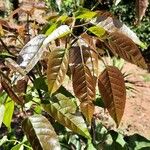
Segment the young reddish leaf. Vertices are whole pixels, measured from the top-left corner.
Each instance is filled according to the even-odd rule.
[[[33,115],[35,116],[31,116],[25,119],[22,124],[23,129],[33,149],[38,150],[60,150],[60,146],[58,138],[54,130],[52,125],[50,123],[44,116],[40,115]]]
[[[91,120],[93,116],[95,108],[94,104],[90,101],[83,101],[85,102],[81,102],[80,107],[81,111],[85,117],[88,123],[91,124]]]
[[[126,90],[123,76],[120,71],[117,67],[109,66],[106,67],[106,68],[99,77],[98,82],[98,87],[105,105],[105,106],[108,110],[108,111],[111,116],[115,121],[118,127],[123,115],[125,106],[126,96]]]
[[[89,47],[83,46],[82,45],[82,50],[81,52],[80,47],[76,46],[77,47],[72,47],[74,48],[70,49],[70,65],[71,69],[72,69],[79,64],[83,63],[82,62],[81,56],[83,56],[84,61],[85,65],[89,68],[93,76],[97,77],[98,75],[98,53],[97,55],[96,50],[93,49],[88,46]]]
[[[83,65],[84,64],[80,64],[76,66],[75,65],[74,71],[72,73],[73,86],[74,92],[76,96],[81,102],[88,101],[93,101],[95,98],[95,80],[87,66]]]
[[[69,62],[68,54],[68,50],[66,49],[62,49],[58,48],[60,49],[56,49],[50,53],[48,64],[47,72],[48,84],[49,91],[51,94],[55,92],[61,85],[64,79],[67,72],[68,66],[68,60]]]
[[[123,34],[118,32],[113,32],[108,35],[108,41],[110,48],[114,54],[116,54],[121,57],[127,61],[128,61],[137,65],[140,67],[144,68],[145,70],[147,67],[147,65],[140,51],[136,45],[135,45],[133,41]]]
[[[77,107],[75,103],[70,99],[61,94],[58,94],[51,98],[55,99],[53,100],[55,101],[48,104],[42,104],[43,107],[45,111],[55,119],[61,124],[68,128],[74,132],[79,134],[83,136],[88,139],[91,139],[91,137],[89,133],[88,129],[82,116],[78,111],[77,113]]]
[[[24,103],[25,102],[20,99],[19,98],[14,92],[12,87],[3,79],[1,79],[1,84],[3,88],[9,96],[13,101],[20,105],[23,105]]]
[[[145,14],[147,8],[149,4],[148,0],[136,0],[136,13],[138,20],[138,22],[140,22]]]

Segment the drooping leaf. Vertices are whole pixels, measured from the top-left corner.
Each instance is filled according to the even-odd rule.
[[[25,102],[20,100],[22,99],[19,99],[19,98],[15,93],[13,90],[13,89],[3,78],[1,81],[1,84],[4,89],[11,99],[15,102],[20,105],[23,105],[24,103]]]
[[[56,29],[44,40],[43,45],[46,45],[50,42],[57,39],[62,37],[65,36],[71,32],[70,28],[68,28],[70,27],[66,25],[62,25]]]
[[[5,110],[5,106],[3,105],[1,105],[0,108],[0,129],[3,121],[3,119]]]
[[[3,123],[5,124],[7,128],[10,128],[12,117],[14,110],[14,102],[9,98],[7,98],[7,100],[5,104],[5,111],[3,119]]]
[[[36,64],[40,59],[43,53],[43,50],[45,50],[41,47],[44,40],[46,38],[45,35],[40,34],[36,36],[32,39],[24,46],[20,52],[18,57],[17,62],[19,65],[21,67],[28,73]]]
[[[95,98],[95,80],[87,66],[86,66],[83,64],[79,64],[77,67],[76,65],[72,74],[73,85],[73,89],[76,96],[81,102],[88,101],[93,101]]]
[[[98,84],[99,90],[101,94],[103,100],[106,108],[107,108],[109,113],[111,116],[115,121],[117,125],[118,126],[120,122],[124,112],[126,97],[126,90],[123,76],[118,68],[111,66],[107,66],[105,70],[100,75],[98,80]]]
[[[79,134],[89,139],[91,139],[91,137],[89,133],[86,125],[84,121],[84,120],[81,115],[76,113],[77,106],[75,104],[71,99],[69,99],[61,94],[58,94],[53,97],[53,100],[55,100],[55,102],[52,102],[48,104],[44,104],[42,105],[45,111],[47,112],[55,119],[61,124],[68,128],[74,132]]]
[[[83,63],[82,60],[82,55],[83,57],[84,65],[85,63],[88,68],[89,68],[92,75],[93,76],[97,77],[98,75],[98,55],[96,51],[96,47],[95,50],[90,47],[83,41],[85,39],[79,41],[83,43],[81,44],[80,42],[82,50],[77,46],[71,48],[73,49],[70,49],[70,56],[69,54],[70,58],[69,56],[70,67],[73,73],[73,70],[75,67],[76,66],[79,64]]]
[[[138,20],[138,22],[140,22],[145,14],[147,8],[149,4],[148,0],[136,0],[136,13]]]
[[[22,124],[23,129],[29,141],[33,148],[33,149],[38,150],[60,150],[60,147],[57,136],[51,124],[50,123],[44,116],[40,115],[33,115],[35,116],[31,116],[25,119]]]
[[[91,24],[92,23],[98,26],[102,27],[107,31],[111,33],[116,31],[121,33],[127,36],[137,44],[141,46],[141,47],[145,47],[145,46],[140,40],[134,32],[128,27],[120,21],[117,19],[113,17],[101,16],[102,15],[98,16],[95,18],[91,20]]]
[[[137,65],[140,67],[144,68],[145,70],[147,67],[147,65],[140,51],[136,45],[135,45],[133,41],[123,34],[118,32],[112,32],[114,33],[110,33],[108,37],[108,41],[110,48],[114,54],[119,56],[121,57],[127,61],[128,61]]]
[[[65,77],[68,67],[68,60],[69,62],[68,54],[68,50],[66,49],[62,49],[58,48],[60,49],[56,49],[50,53],[48,64],[47,72],[48,84],[49,91],[51,94],[55,92],[61,85]]]
[[[93,116],[95,108],[94,104],[90,101],[84,101],[86,102],[81,102],[80,104],[80,108],[82,113],[85,117],[88,123],[91,124],[91,120]]]
[[[84,8],[79,8],[77,12],[75,14],[76,19],[90,19],[94,17],[97,13]]]

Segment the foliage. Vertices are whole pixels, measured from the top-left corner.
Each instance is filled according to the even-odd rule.
[[[94,115],[95,105],[100,102],[96,102],[96,94],[98,89],[105,108],[116,123],[118,128],[124,112],[126,97],[126,90],[124,78],[121,72],[117,67],[108,65],[103,59],[105,55],[110,54],[119,57],[144,69],[147,69],[147,65],[141,53],[139,47],[145,48],[144,44],[132,30],[109,12],[101,11],[92,11],[86,8],[77,8],[80,4],[79,1],[72,6],[73,1],[66,0],[62,3],[59,1],[50,1],[52,5],[59,5],[53,8],[58,10],[62,13],[66,11],[71,7],[70,15],[63,15],[55,14],[48,18],[49,24],[38,28],[42,31],[32,38],[26,37],[31,31],[35,31],[35,24],[30,24],[29,17],[33,18],[32,14],[37,8],[32,6],[29,10],[18,9],[27,15],[27,29],[19,26],[13,28],[4,20],[0,22],[2,28],[1,43],[6,54],[2,53],[2,58],[3,64],[0,71],[1,93],[0,102],[1,116],[0,121],[4,123],[9,129],[11,126],[11,120],[14,109],[14,104],[22,110],[23,118],[22,127],[33,149],[72,149],[111,149],[138,149],[149,146],[150,141],[138,135],[126,137],[112,130],[108,131],[104,126],[99,123]],[[11,52],[2,39],[6,32],[18,33],[19,37],[15,39],[16,43],[20,41],[20,52]],[[24,141],[20,141],[11,149],[23,149],[24,145]],[[27,114],[27,109],[32,110],[31,116]],[[7,140],[3,138],[1,141],[2,145]],[[11,14],[19,13],[17,10]],[[95,9],[98,3],[92,7]],[[51,116],[49,119],[48,114]],[[84,5],[87,5],[85,1]],[[58,141],[60,139],[60,145]]]

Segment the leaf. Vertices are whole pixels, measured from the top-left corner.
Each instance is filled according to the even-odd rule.
[[[132,135],[124,137],[125,141],[129,144],[128,145],[131,149],[140,150],[148,150],[150,147],[150,140],[149,140],[142,136],[138,134],[133,134],[135,135]]]
[[[2,105],[0,107],[0,129],[1,127],[2,124],[5,111],[5,107],[6,106]]]
[[[11,128],[10,124],[11,125],[12,116],[14,111],[14,102],[9,98],[8,98],[5,104],[5,111],[3,119],[3,123],[5,124],[7,128]]]
[[[90,19],[94,17],[97,13],[89,10],[81,7],[82,8],[79,8],[77,12],[75,14],[76,19]]]
[[[99,26],[93,26],[89,28],[88,27],[88,31],[89,31],[98,37],[102,38],[105,34],[106,33],[104,28],[103,28]]]
[[[136,13],[138,20],[138,24],[140,22],[145,14],[146,10],[147,9],[149,4],[148,0],[136,0]]]
[[[77,67],[76,65],[72,74],[73,85],[73,89],[76,96],[81,102],[88,101],[93,101],[95,98],[95,80],[91,74],[91,73],[87,66],[83,65],[84,64],[79,64]]]
[[[116,54],[121,57],[127,61],[128,61],[139,66],[140,67],[144,68],[145,70],[147,67],[147,65],[140,51],[136,45],[135,45],[133,41],[126,36],[121,33],[117,32],[112,32],[114,33],[110,33],[108,37],[108,42],[110,47],[110,51],[111,49],[112,51],[116,56]]]
[[[126,96],[126,90],[123,76],[118,68],[111,66],[107,66],[106,68],[99,77],[98,82],[98,87],[105,105],[105,106],[108,110],[108,111],[111,116],[115,121],[118,127],[123,115],[125,106]]]
[[[91,124],[91,122],[94,112],[95,108],[94,104],[90,101],[84,101],[86,102],[81,102],[80,107],[82,113],[85,117],[88,123]]]
[[[97,17],[91,20],[91,23],[95,24],[94,25],[102,27],[107,31],[111,33],[116,31],[121,33],[125,35],[135,42],[137,44],[141,46],[141,47],[145,47],[145,46],[140,40],[134,32],[128,27],[120,21],[117,19],[113,17],[101,16],[97,16]]]
[[[45,45],[45,46],[50,42],[57,39],[65,36],[71,32],[70,28],[68,28],[70,27],[66,25],[62,25],[56,29],[44,40],[43,45]]]
[[[41,47],[44,40],[46,38],[45,35],[40,34],[36,36],[32,39],[24,46],[20,52],[18,57],[17,62],[19,65],[21,67],[28,73],[36,64],[40,59],[43,53],[43,51],[44,51],[42,47]]]
[[[52,94],[53,93],[60,87],[64,79],[67,72],[68,66],[68,60],[69,62],[68,54],[68,50],[66,49],[62,49],[58,48],[51,52],[49,58],[47,71],[48,85],[49,92]]]
[[[55,119],[61,124],[68,128],[74,132],[79,134],[85,137],[86,138],[91,139],[91,137],[88,131],[88,129],[84,121],[84,120],[81,115],[77,114],[76,111],[77,107],[74,102],[70,99],[69,99],[61,94],[57,94],[54,98],[53,96],[53,100],[55,100],[55,102],[51,102],[50,104],[44,104],[42,105],[45,111],[49,113],[49,115]]]
[[[73,70],[75,67],[76,66],[79,64],[83,63],[81,57],[82,55],[84,60],[85,65],[89,68],[91,73],[94,78],[94,76],[97,77],[98,75],[98,56],[96,51],[90,47],[84,42],[86,40],[84,39],[82,40],[80,40],[80,42],[82,50],[81,50],[79,46],[75,46],[70,49],[69,57],[70,67],[73,73]],[[86,46],[81,45],[84,44]],[[87,44],[89,42],[88,40]],[[82,44],[81,43],[82,41]],[[94,46],[94,43],[93,44]]]
[[[117,6],[121,1],[122,0],[115,0],[115,5]]]
[[[11,148],[11,150],[24,150],[24,145],[21,143],[18,144]]]
[[[25,119],[22,124],[23,129],[29,141],[33,148],[33,149],[38,150],[43,150],[60,150],[60,147],[58,139],[56,134],[51,124],[50,123],[44,116],[40,115],[33,115],[35,116],[31,116]]]
[[[16,71],[22,75],[23,76],[25,76],[27,73],[24,69],[19,66],[19,64],[18,64],[13,60],[10,58],[6,58],[5,61],[5,63],[11,70]]]
[[[19,98],[15,93],[13,90],[13,89],[3,78],[1,81],[1,84],[3,88],[12,100],[18,104],[21,105],[25,104],[23,103],[25,102],[20,99]]]

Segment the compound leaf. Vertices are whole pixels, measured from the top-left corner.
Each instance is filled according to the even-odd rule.
[[[91,24],[92,23],[98,26],[102,27],[107,31],[111,33],[117,31],[127,36],[137,44],[141,46],[141,47],[145,47],[145,46],[140,40],[134,32],[128,27],[120,21],[117,19],[113,17],[104,16],[102,15],[103,16],[99,15],[101,16],[98,15],[97,17],[91,20]]]
[[[58,48],[60,49],[56,49],[50,53],[48,64],[47,72],[48,84],[49,91],[51,94],[55,92],[61,85],[65,77],[68,67],[68,59],[69,61],[68,54],[68,50],[66,49],[62,49]]]
[[[125,35],[121,33],[117,32],[112,32],[114,33],[110,33],[108,37],[108,41],[110,48],[114,54],[116,54],[121,57],[127,61],[128,61],[137,65],[140,67],[144,68],[145,69],[147,68],[147,64],[146,64],[144,59],[139,49],[138,48],[131,39],[130,39]]]
[[[33,149],[38,150],[60,150],[60,147],[57,136],[51,124],[50,123],[44,116],[40,115],[33,115],[35,116],[31,116],[25,119],[22,124],[23,129],[29,141],[33,148]]]
[[[117,125],[118,126],[120,122],[124,112],[126,97],[126,90],[123,76],[118,68],[113,66],[107,66],[106,68],[99,77],[98,82],[98,87],[105,105],[106,109],[107,108],[110,115],[115,121]]]
[[[52,97],[55,102],[52,102],[48,104],[44,104],[42,105],[45,111],[47,112],[55,119],[61,124],[68,128],[74,132],[79,134],[89,139],[91,139],[91,137],[88,131],[88,129],[86,125],[82,116],[82,115],[76,113],[77,106],[75,104],[71,99],[69,99],[61,94],[58,94],[53,97]]]

